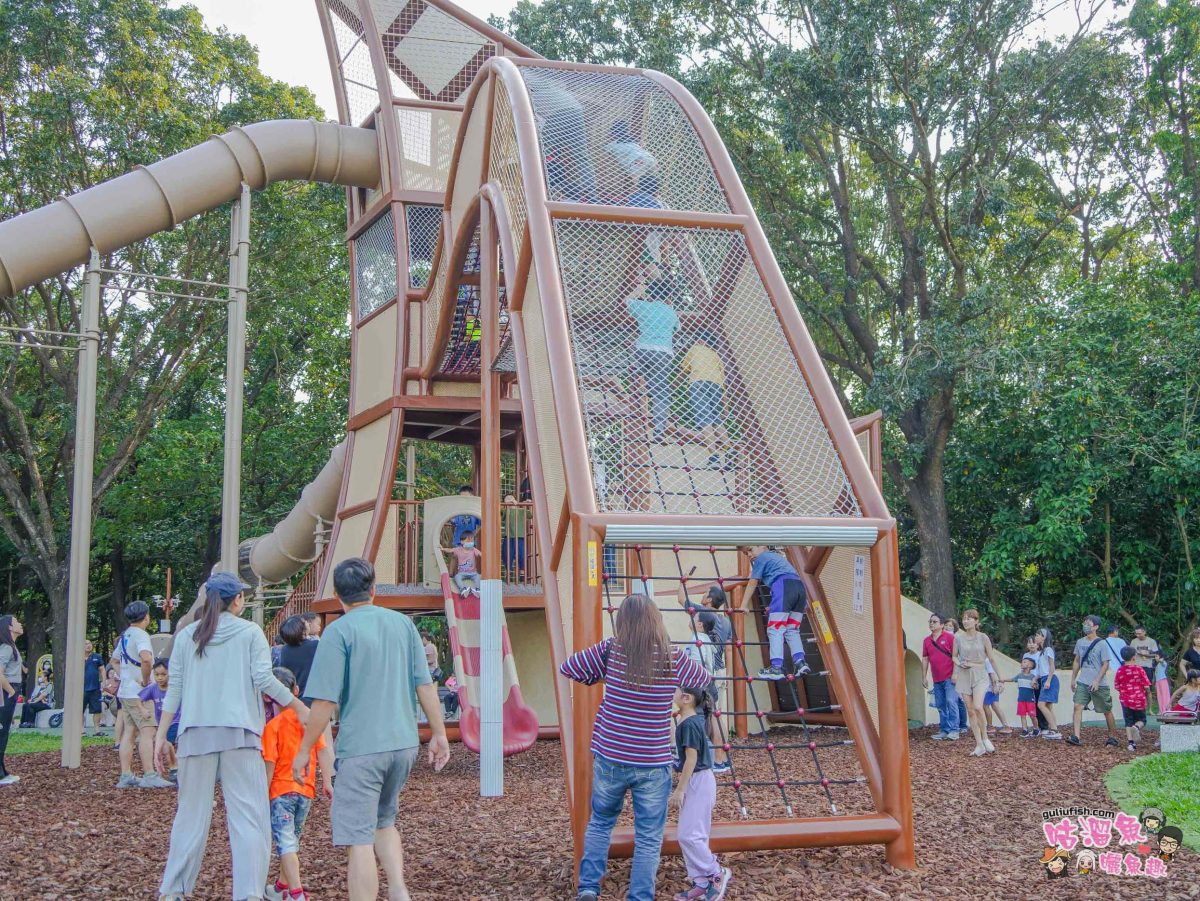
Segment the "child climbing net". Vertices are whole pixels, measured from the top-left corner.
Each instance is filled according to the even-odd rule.
[[[728,775],[718,780],[719,787],[732,787],[742,819],[750,818],[750,789],[765,788],[775,790],[787,817],[795,817],[797,789],[817,789],[833,815],[840,812],[834,796],[834,787],[864,784],[866,777],[836,778],[822,762],[821,752],[854,747],[852,738],[826,738],[828,727],[811,722],[810,716],[842,711],[838,703],[807,707],[803,706],[795,672],[789,672],[775,681],[781,708],[790,700],[799,729],[798,736],[771,737],[769,717],[773,714],[769,690],[762,684],[773,679],[762,674],[754,675],[747,660],[747,648],[766,647],[768,642],[747,639],[746,615],[758,615],[752,604],[727,609],[733,623],[732,655],[734,660],[733,674],[713,676],[733,689],[744,685],[745,708],[740,707],[739,690],[727,691],[733,709],[722,710],[714,703],[708,713],[717,723],[718,749],[724,751],[729,763]],[[726,590],[746,580],[722,573],[718,555],[733,549],[710,546],[706,548],[639,544],[630,546],[605,545],[603,576],[604,607],[612,622],[622,595],[620,583],[629,580],[635,592],[652,584],[647,563],[653,553],[671,552],[675,573],[669,576],[655,575],[652,579],[676,582],[685,607],[662,606],[663,613],[687,614],[692,638],[672,643],[700,647],[708,643],[689,608],[692,592],[698,600],[712,584]],[[812,778],[797,778],[789,764],[795,757],[784,752],[797,752],[808,759],[814,774]],[[708,572],[697,578],[697,565],[685,571],[682,554],[702,552]],[[630,572],[618,574],[617,560],[624,559]],[[763,769],[760,759],[765,759],[768,778],[758,778]],[[823,670],[812,675],[828,677],[830,672]],[[757,723],[757,730],[751,734],[752,723]]]

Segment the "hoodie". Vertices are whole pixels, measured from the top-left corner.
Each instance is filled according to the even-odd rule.
[[[260,736],[263,730],[265,718],[262,695],[266,694],[282,706],[289,704],[294,696],[272,673],[270,650],[262,630],[251,622],[225,611],[219,618],[217,627],[202,656],[198,656],[193,634],[200,623],[194,621],[177,634],[170,659],[170,681],[162,706],[163,716],[172,716],[177,710],[181,711],[179,734],[193,727],[227,727],[244,728]]]

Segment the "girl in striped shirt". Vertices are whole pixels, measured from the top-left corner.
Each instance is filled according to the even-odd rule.
[[[593,754],[592,814],[586,831],[580,867],[578,901],[596,901],[606,869],[612,830],[623,807],[626,793],[632,796],[635,838],[630,887],[626,901],[653,901],[668,799],[672,788],[672,751],[671,708],[675,687],[705,689],[711,679],[704,669],[671,645],[660,611],[649,597],[634,594],[624,599],[615,618],[614,637],[570,656],[559,669],[564,676],[586,685],[605,682],[604,696],[595,719],[591,747]]]

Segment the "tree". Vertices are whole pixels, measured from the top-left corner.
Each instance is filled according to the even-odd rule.
[[[0,12],[0,196],[6,216],[23,212],[196,144],[239,123],[320,115],[311,94],[272,81],[258,72],[256,53],[244,38],[206,30],[195,8],[167,9],[163,0],[60,0],[8,3]],[[115,560],[143,552],[133,544],[157,505],[210,503],[220,479],[185,495],[170,495],[212,461],[214,421],[223,407],[224,306],[148,295],[143,279],[108,276],[104,293],[94,502],[98,517],[97,542]],[[294,489],[294,470],[311,463],[312,453],[297,454],[287,420],[311,398],[325,417],[338,398],[346,369],[344,275],[340,191],[316,186],[279,185],[255,199],[247,389],[248,489],[264,513]],[[24,565],[34,572],[47,600],[51,638],[62,673],[67,581],[66,530],[73,458],[74,354],[66,350],[28,348],[0,353],[0,528]],[[110,255],[103,266],[218,282],[226,281],[227,208]],[[16,298],[0,302],[0,323],[69,333],[79,331],[76,271],[45,281]],[[202,425],[207,437],[189,443],[187,424]],[[274,431],[292,450],[262,443]]]

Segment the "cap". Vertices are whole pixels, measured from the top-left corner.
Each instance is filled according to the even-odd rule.
[[[240,578],[231,573],[225,572],[217,572],[210,575],[206,583],[206,589],[216,591],[225,599],[230,599],[243,592],[249,590],[251,586],[242,582]]]

